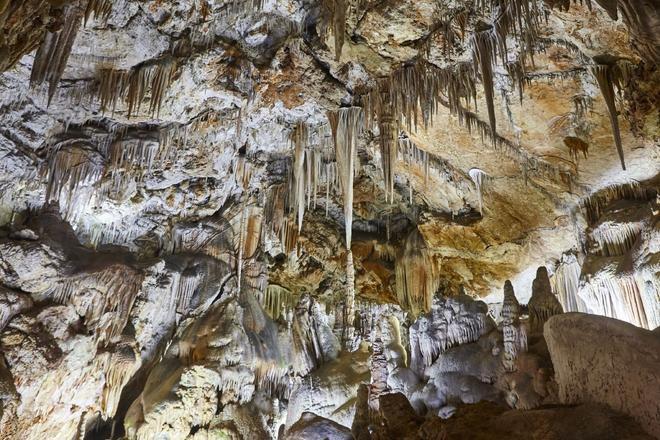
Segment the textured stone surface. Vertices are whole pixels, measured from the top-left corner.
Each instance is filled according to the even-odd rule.
[[[592,402],[605,404],[637,420],[648,433],[655,436],[660,435],[660,368],[660,339],[657,334],[614,319],[576,313],[570,313],[551,318],[545,325],[545,335],[553,362],[561,402],[570,404]]]
[[[359,433],[368,432],[371,406],[384,392],[402,392],[420,415],[450,417],[461,404],[486,399],[521,409],[557,402],[552,370],[541,333],[531,334],[528,352],[521,343],[513,361],[511,322],[499,329],[491,319],[499,315],[474,298],[499,306],[503,281],[510,279],[520,302],[520,329],[529,329],[528,311],[537,328],[559,300],[565,308],[613,316],[652,329],[660,322],[657,176],[660,172],[658,140],[658,1],[507,1],[508,10],[497,9],[496,2],[453,1],[217,0],[0,0],[0,437],[35,438],[276,438],[309,411],[325,418],[311,424],[344,435],[356,412]],[[553,293],[544,277],[543,301],[530,301],[534,273],[542,265],[553,279]],[[418,432],[426,438],[440,437],[439,419],[431,416]],[[355,147],[355,167],[340,154]],[[602,94],[614,82],[616,98]],[[592,71],[609,72],[613,77],[596,78]],[[617,146],[626,158],[623,172]]]

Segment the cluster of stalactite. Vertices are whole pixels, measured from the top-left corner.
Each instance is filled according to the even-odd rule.
[[[290,290],[275,284],[269,284],[259,299],[262,306],[268,315],[274,320],[284,319],[289,323],[292,319],[291,314],[297,302],[296,297]]]
[[[395,263],[397,299],[399,303],[404,309],[409,310],[415,315],[429,311],[431,307],[432,300],[438,285],[437,272],[434,261],[421,233],[416,227],[408,236],[402,246]]]
[[[94,148],[90,143],[80,138],[62,142],[54,146],[49,153],[48,167],[44,169],[48,180],[46,191],[46,203],[58,203],[65,219],[77,220],[87,206],[93,205],[92,201],[95,194],[95,186],[100,180],[105,170],[103,157]]]
[[[89,21],[92,16],[98,21],[105,22],[108,20],[112,11],[113,2],[110,0],[88,0],[85,12],[85,23]]]
[[[62,76],[72,49],[75,40],[85,14],[85,8],[84,1],[80,1],[76,0],[64,6],[64,25],[61,30],[54,32],[47,32],[35,55],[30,79],[32,86],[36,86],[45,82],[48,83],[48,90],[49,101],[52,99]]]
[[[398,148],[399,153],[397,157],[405,163],[408,168],[410,173],[412,174],[410,167],[414,165],[423,170],[424,182],[427,185],[431,169],[431,155],[426,151],[422,149],[407,136],[401,136],[398,140],[399,150]]]
[[[634,0],[596,0],[596,3],[602,7],[613,20],[618,20],[620,11],[622,16],[623,20],[631,34],[633,46],[637,49],[641,56],[653,64],[660,64],[660,49],[658,49],[658,38],[655,31],[657,27],[658,17],[658,12],[657,5],[652,2],[638,2]],[[550,7],[565,11],[569,10],[572,0],[544,0]],[[591,0],[584,0],[590,11],[592,7]],[[573,3],[578,3],[577,0],[573,0]],[[581,5],[582,0],[578,0]]]
[[[105,381],[101,402],[101,407],[103,418],[108,419],[114,417],[118,409],[121,393],[123,389],[137,370],[140,365],[133,348],[128,341],[122,341],[113,348],[112,351],[104,352],[95,358],[95,369],[104,373]]]
[[[588,154],[589,144],[585,141],[577,137],[572,136],[568,136],[563,139],[564,143],[568,149],[570,157],[577,163],[582,155],[586,160],[588,158]]]
[[[586,304],[589,312],[622,320],[644,328],[649,328],[649,322],[642,291],[634,275],[615,276],[605,273],[590,280],[581,287],[579,294]],[[651,299],[650,304],[654,303],[658,299]],[[652,317],[656,322],[658,317]]]
[[[572,254],[564,254],[562,258],[555,270],[552,278],[553,290],[556,294],[559,301],[562,307],[565,312],[585,312],[586,310],[583,302],[580,298],[578,294],[581,272],[582,268],[576,256]]]
[[[546,12],[538,3],[521,0],[512,2],[493,1],[480,3],[475,9],[493,17],[491,24],[479,23],[472,38],[473,64],[459,63],[449,68],[441,69],[430,65],[421,59],[393,71],[389,78],[379,80],[376,87],[365,98],[365,104],[367,127],[371,127],[372,121],[377,121],[379,126],[382,164],[386,189],[391,189],[393,161],[390,153],[393,133],[398,132],[400,119],[404,120],[408,130],[417,125],[419,117],[426,128],[431,121],[438,104],[446,105],[470,131],[476,127],[483,137],[489,138],[496,147],[503,147],[506,153],[518,160],[525,174],[538,172],[573,186],[572,171],[530,156],[519,145],[515,145],[497,134],[495,121],[493,68],[498,61],[508,72],[514,84],[519,89],[521,100],[524,83],[531,80],[525,69],[528,61],[533,61],[534,52],[546,48],[546,41],[539,36],[538,28]],[[625,168],[614,104],[613,87],[621,87],[629,76],[630,64],[626,62],[616,62],[611,65],[597,64],[593,69],[610,110],[614,133],[622,164]],[[587,102],[575,102],[576,110],[572,114],[578,136],[566,136],[565,142],[573,159],[577,160],[579,155],[587,157],[589,144],[583,139],[588,133],[583,121]],[[476,115],[460,103],[463,97],[467,106],[472,99],[476,105],[476,91],[475,82],[476,72],[481,76],[488,110],[488,123],[479,120]],[[518,42],[518,59],[509,61],[507,38],[511,36]],[[583,74],[583,68],[576,72],[562,72],[561,75]],[[599,63],[606,58],[596,57],[595,61]]]
[[[642,232],[643,224],[638,222],[632,223],[620,223],[606,222],[601,224],[590,233],[592,238],[598,245],[599,254],[606,257],[623,255],[633,248]]]
[[[35,55],[30,79],[32,86],[48,83],[48,94],[49,102],[52,100],[65,69],[74,43],[83,20],[86,24],[92,16],[97,20],[102,22],[107,21],[112,11],[112,2],[108,0],[74,0],[63,5],[63,28],[56,31],[47,31]]]
[[[124,101],[127,111],[127,117],[129,118],[138,114],[142,104],[149,94],[149,111],[151,115],[159,115],[163,99],[168,87],[172,84],[178,65],[174,58],[166,57],[155,62],[136,66],[128,70],[117,70],[110,68],[103,68],[98,71],[98,85],[97,94],[102,112],[115,112],[119,100]]]
[[[72,303],[80,308],[79,313],[84,316],[87,327],[95,331],[98,343],[103,346],[119,338],[128,321],[130,312],[140,288],[144,275],[128,266],[114,265],[95,273],[85,273],[63,279],[46,293],[46,296],[59,303],[66,304]],[[77,292],[86,291],[88,288],[99,296],[88,302],[75,296]],[[105,286],[105,291],[99,291],[97,286]],[[76,301],[82,301],[79,305]]]
[[[48,150],[47,160],[42,169],[42,176],[47,179],[46,203],[59,203],[61,214],[75,226],[78,236],[94,247],[101,244],[112,243],[126,245],[136,238],[139,230],[131,228],[126,228],[115,222],[83,222],[80,214],[106,200],[123,201],[155,169],[164,166],[175,158],[175,154],[179,149],[192,146],[203,147],[207,141],[206,136],[213,132],[218,126],[227,127],[227,121],[232,122],[230,117],[221,116],[214,112],[204,112],[187,123],[155,124],[140,123],[133,125],[122,124],[102,119],[88,121],[83,125],[68,125],[63,132],[55,136]],[[238,157],[235,176],[245,188],[250,177],[250,168]]]
[[[171,136],[170,129],[160,129],[156,127],[128,126],[117,124],[97,127],[93,125],[78,127],[68,127],[66,131],[55,137],[54,142],[49,146],[47,159],[42,169],[42,174],[47,180],[45,203],[58,203],[62,214],[68,220],[76,223],[84,211],[93,207],[99,200],[110,199],[120,200],[131,182],[140,183],[147,174],[157,165],[171,159],[177,143]],[[109,224],[107,229],[88,231],[94,246],[120,233],[112,230],[117,225]]]
[[[558,166],[533,156],[522,147],[498,134],[490,128],[494,123],[484,122],[469,108],[477,104],[477,91],[473,66],[469,63],[462,62],[446,68],[440,68],[421,59],[396,69],[386,78],[379,81],[377,86],[363,97],[365,112],[365,125],[368,130],[374,129],[377,123],[381,138],[381,151],[387,152],[392,129],[390,123],[385,125],[385,131],[381,130],[379,117],[393,115],[397,125],[397,132],[403,129],[409,131],[416,130],[420,124],[425,130],[432,123],[439,106],[446,107],[470,133],[478,132],[483,140],[489,139],[495,148],[510,157],[518,163],[526,176],[530,174],[540,174],[546,178],[572,186],[574,182],[573,172],[565,167]],[[391,155],[381,153],[383,171],[385,176],[391,176]],[[389,104],[392,110],[383,108]]]
[[[527,58],[533,57],[538,33],[538,28],[544,13],[538,2],[531,2],[527,0],[517,0],[506,2],[500,0],[482,1],[476,8],[489,11],[494,20],[489,24],[482,22],[478,23],[472,38],[473,61],[480,73],[487,105],[490,129],[494,139],[496,131],[496,120],[494,108],[494,92],[493,69],[498,55],[502,66],[509,66],[509,53],[507,39],[512,34],[519,46],[517,68],[521,71],[518,77],[523,77]]]
[[[590,225],[593,224],[599,219],[602,214],[604,209],[613,202],[617,200],[631,200],[646,201],[649,197],[647,189],[642,186],[636,181],[621,184],[611,185],[604,188],[595,193],[590,195],[582,200],[581,204],[584,209],[585,215]]]

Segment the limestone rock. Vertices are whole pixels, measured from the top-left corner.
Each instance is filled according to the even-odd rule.
[[[614,319],[577,313],[570,313],[551,318],[546,324],[544,332],[552,358],[557,382],[559,386],[559,398],[562,403],[572,404],[584,402],[593,402],[605,404],[635,419],[650,434],[654,436],[660,435],[660,422],[659,415],[660,389],[660,340],[657,334]]]

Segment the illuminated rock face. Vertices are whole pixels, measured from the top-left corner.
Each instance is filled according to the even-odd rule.
[[[657,334],[614,319],[576,313],[552,317],[546,324],[545,334],[555,370],[555,377],[559,387],[559,397],[561,402],[571,404],[583,402],[593,402],[605,404],[634,418],[649,433],[656,436],[660,434],[659,406],[660,392],[660,373],[657,367],[660,360],[660,339]]]
[[[622,406],[596,382],[582,383],[573,368],[587,358],[598,372],[608,351],[592,349],[582,333],[553,326],[564,312],[584,312],[619,319],[650,330],[660,326],[659,137],[657,111],[659,23],[657,1],[516,1],[197,0],[0,0],[0,438],[127,438],[131,439],[286,438],[367,438],[448,438],[463,433],[462,415],[481,414],[486,432],[516,425],[508,432],[542,436],[544,425],[558,438],[596,436],[609,430],[585,432],[574,421],[581,416],[637,435],[635,423],[598,406],[538,410],[539,406],[595,399],[631,416],[649,433],[657,435],[657,420],[632,397]],[[622,350],[649,372],[658,360],[633,341]],[[635,388],[622,362],[617,372],[622,395]],[[529,430],[519,430],[520,409],[534,411]]]

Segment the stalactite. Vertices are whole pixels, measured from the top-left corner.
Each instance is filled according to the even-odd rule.
[[[468,173],[475,184],[478,195],[479,205],[479,210],[482,217],[483,217],[483,196],[484,184],[487,178],[486,173],[481,170],[477,168],[471,168]]]
[[[597,64],[591,68],[592,73],[596,79],[608,109],[613,134],[617,150],[623,170],[626,169],[617,112],[615,102],[614,83],[618,82],[617,73],[618,69],[615,65]]]
[[[295,212],[295,216],[299,232],[301,231],[305,207],[306,182],[305,163],[306,156],[305,151],[309,142],[309,135],[306,123],[300,122],[294,129],[291,136],[291,141],[294,147],[293,179],[291,181],[293,186],[291,190],[293,205]]]
[[[591,232],[591,236],[598,244],[600,255],[607,257],[624,255],[633,248],[641,234],[643,226],[641,223],[622,223],[604,222]]]
[[[298,238],[299,233],[295,222],[288,219],[286,219],[281,229],[280,234],[280,241],[282,244],[284,251],[288,254],[295,250]]]
[[[488,28],[479,30],[474,34],[472,42],[474,63],[479,67],[484,88],[484,93],[486,100],[487,108],[492,139],[494,140],[496,131],[496,119],[494,105],[493,59],[493,55],[495,49],[493,41],[492,29]]]
[[[416,227],[408,236],[395,262],[396,288],[399,304],[414,315],[430,310],[432,299],[438,286],[437,273],[433,259],[421,233]]]
[[[328,118],[330,125],[335,148],[337,165],[343,196],[344,206],[346,247],[350,250],[351,242],[352,223],[353,211],[353,186],[354,178],[357,166],[357,146],[358,138],[361,134],[364,128],[364,122],[362,109],[358,107],[351,107],[349,108],[342,108],[335,112],[328,112]]]
[[[346,27],[346,17],[348,10],[349,0],[322,0],[321,4],[324,9],[324,14],[331,25],[334,39],[335,53],[335,60],[338,61],[340,60],[345,37]]]
[[[556,296],[553,294],[547,270],[544,266],[538,268],[537,273],[532,285],[532,295],[528,304],[529,315],[531,330],[537,332],[542,332],[544,323],[552,316],[563,313],[562,307]]]
[[[47,32],[36,54],[34,59],[30,81],[31,85],[34,86],[47,82],[48,84],[48,99],[50,104],[65,69],[70,54],[84,15],[84,0],[75,0],[64,7],[64,26],[60,31],[54,32]]]
[[[256,208],[252,208],[248,210],[246,226],[243,247],[243,257],[248,259],[254,257],[261,243],[262,233],[263,216],[260,209]]]

